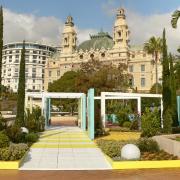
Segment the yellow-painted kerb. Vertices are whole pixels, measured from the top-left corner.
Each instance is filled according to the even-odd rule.
[[[113,161],[112,159],[105,155],[106,158],[111,165],[113,169],[123,169],[121,170],[126,169],[151,169],[155,168],[153,169],[160,168],[176,168],[180,167],[180,160],[169,160],[153,161],[118,161],[120,162],[116,161]]]
[[[34,144],[33,143],[32,148],[96,148],[98,147],[94,144],[59,144],[61,145],[57,144]]]
[[[0,161],[0,169],[19,169],[19,165],[20,161]]]

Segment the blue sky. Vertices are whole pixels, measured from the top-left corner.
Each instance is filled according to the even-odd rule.
[[[63,28],[65,20],[68,15],[72,15],[77,29],[78,39],[79,43],[85,40],[89,39],[89,34],[95,34],[101,29],[112,34],[113,25],[115,20],[115,15],[117,8],[121,7],[125,8],[128,23],[131,34],[131,45],[137,45],[142,44],[152,36],[162,36],[162,31],[165,27],[167,31],[167,41],[171,50],[175,52],[180,43],[180,20],[177,29],[173,29],[171,26],[171,16],[173,11],[180,8],[180,0],[0,0],[0,4],[2,4],[4,8],[4,16],[5,34],[4,36],[5,42],[22,41],[23,39],[55,45],[60,45]]]
[[[125,7],[137,12],[143,15],[148,15],[156,13],[165,13],[170,11],[174,11],[176,8],[180,6],[180,0],[0,0],[0,2],[4,7],[16,12],[21,13],[32,13],[38,16],[54,16],[61,19],[65,19],[66,15],[71,14],[74,18],[76,23],[79,27],[84,28],[108,28],[112,23],[112,17],[108,17],[104,11],[103,6],[107,6],[116,8],[122,5]],[[104,19],[106,16],[106,20]]]

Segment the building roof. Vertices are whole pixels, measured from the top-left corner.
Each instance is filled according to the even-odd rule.
[[[82,49],[83,51],[87,50],[89,51],[91,49],[100,49],[102,48],[109,49],[107,48],[111,49],[113,47],[114,43],[112,37],[106,32],[100,31],[102,32],[97,33],[99,34],[94,35],[90,35],[90,40],[85,41],[80,44],[77,49],[79,50]]]

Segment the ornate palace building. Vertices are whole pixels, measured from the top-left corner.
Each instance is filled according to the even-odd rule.
[[[44,83],[45,92],[48,88],[48,84],[58,79],[66,72],[72,70],[77,70],[82,62],[86,62],[94,58],[104,63],[112,63],[116,65],[120,63],[125,63],[128,67],[128,71],[132,76],[130,81],[132,88],[140,92],[148,92],[156,80],[154,56],[152,54],[148,54],[143,50],[143,46],[130,46],[129,42],[129,38],[130,32],[126,20],[125,12],[122,8],[117,11],[116,18],[113,29],[113,38],[108,33],[102,32],[102,31],[95,35],[91,35],[89,40],[83,42],[77,47],[77,34],[75,30],[74,25],[73,18],[70,16],[67,17],[64,28],[63,35],[62,33],[61,51],[54,54],[54,56],[48,59],[45,68],[45,76]],[[161,83],[162,69],[160,60],[158,60],[158,77],[159,83]]]

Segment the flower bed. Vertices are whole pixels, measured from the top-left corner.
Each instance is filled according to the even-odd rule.
[[[100,147],[103,152],[104,152],[107,159],[110,163],[111,164],[113,169],[128,169],[149,168],[163,168],[180,167],[180,160],[178,160],[178,157],[161,150],[159,150],[158,144],[154,141],[151,139],[144,138],[146,139],[135,140],[121,141],[110,140],[106,140],[102,139],[97,141],[98,146]],[[141,152],[141,158],[138,160],[132,161],[122,160],[121,157],[120,153],[121,149],[125,144],[129,144],[130,143],[136,144],[139,148]]]

